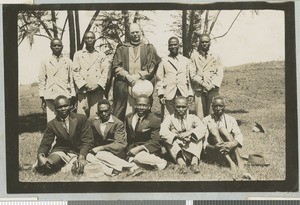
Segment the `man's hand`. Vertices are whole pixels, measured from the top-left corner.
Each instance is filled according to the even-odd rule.
[[[228,153],[232,151],[236,146],[237,148],[238,143],[235,139],[234,141],[228,142],[226,142],[222,143],[220,150],[221,153]]]
[[[84,166],[88,163],[87,162],[84,156],[80,155],[76,161],[74,162],[71,170],[72,172],[72,174],[80,175],[83,174],[84,170]]]
[[[193,101],[194,97],[192,96],[188,96],[188,102],[190,105]]]
[[[45,154],[41,153],[37,155],[39,156],[37,158],[38,162],[38,166],[42,166],[46,164],[48,161],[48,160],[45,156]]]
[[[42,103],[41,102],[41,107],[44,112],[46,111],[46,102],[44,98],[45,97],[41,97]]]
[[[139,146],[132,148],[127,154],[128,156],[133,155],[134,156],[140,152],[144,150],[143,146]]]
[[[203,85],[206,90],[209,91],[215,87],[214,85],[205,81],[204,81],[202,85]]]
[[[135,79],[131,76],[133,75],[128,74],[127,73],[126,78],[129,83],[129,86],[132,86],[130,87],[134,86],[135,82]]]
[[[88,83],[84,86],[86,87],[86,91],[90,92],[95,90],[99,87],[100,87],[98,84]]]

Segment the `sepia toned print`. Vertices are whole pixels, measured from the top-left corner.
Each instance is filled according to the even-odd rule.
[[[78,4],[62,10],[59,5],[42,7],[19,7],[14,10],[17,19],[16,44],[18,78],[16,84],[18,92],[17,101],[17,113],[18,129],[16,133],[18,149],[13,167],[19,169],[11,178],[17,177],[10,187],[14,191],[14,184],[29,185],[35,193],[38,187],[37,182],[55,182],[54,187],[60,183],[79,182],[109,183],[108,190],[114,191],[114,182],[125,182],[124,187],[128,186],[130,191],[142,191],[135,186],[137,182],[150,183],[151,188],[142,190],[151,192],[157,183],[166,188],[158,191],[243,191],[246,182],[251,182],[250,191],[287,190],[297,170],[296,164],[290,164],[296,157],[291,155],[290,146],[296,155],[298,149],[291,145],[298,141],[291,134],[297,130],[286,122],[294,117],[293,110],[294,101],[285,97],[294,94],[295,89],[287,79],[295,70],[290,50],[294,45],[287,44],[287,38],[293,30],[292,21],[288,23],[287,5],[281,10],[271,4],[257,4],[258,8],[245,3],[243,9],[239,5],[230,7],[225,3],[202,8],[200,3],[194,9],[184,4],[181,10],[175,3],[173,9],[161,10],[158,4],[152,8],[126,6],[127,10],[121,9],[117,3],[114,9],[100,9],[102,4],[95,4],[93,9],[83,9]],[[278,183],[285,182],[285,186],[279,187],[260,186],[260,183]],[[94,145],[87,145],[87,136],[94,138]],[[66,188],[63,192],[76,192],[81,189]],[[48,189],[41,192],[57,192],[50,184]],[[43,94],[56,89],[56,93],[49,97]],[[60,91],[61,86],[67,86],[68,94]],[[181,182],[183,186],[171,187],[173,182]],[[239,183],[229,188],[221,183]],[[65,95],[69,99],[62,103],[60,95]],[[89,191],[104,190],[90,186]],[[185,182],[193,182],[187,190]],[[52,110],[53,117],[49,118],[48,110]],[[55,68],[56,73],[46,71]],[[12,146],[9,139],[8,148]]]

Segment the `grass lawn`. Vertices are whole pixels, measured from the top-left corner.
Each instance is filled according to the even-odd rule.
[[[226,112],[236,118],[240,123],[240,127],[244,137],[244,146],[241,152],[242,156],[247,156],[255,153],[262,154],[270,165],[266,167],[253,167],[246,166],[247,171],[257,180],[284,180],[286,176],[286,166],[285,103],[285,70],[283,61],[273,61],[264,63],[250,64],[226,68],[225,69],[224,79],[220,90],[221,94],[227,98],[227,103]],[[46,123],[46,115],[42,111],[40,107],[40,100],[38,96],[38,87],[19,86],[19,164],[31,164],[35,162],[37,149],[41,140]],[[201,162],[199,166],[202,173],[196,174],[190,172],[184,176],[176,173],[178,166],[172,164],[162,171],[147,170],[143,175],[134,177],[126,177],[126,172],[120,174],[114,177],[108,177],[107,180],[112,181],[216,181],[224,181],[241,180],[240,176],[231,173],[228,167],[221,166],[217,164],[209,164]],[[75,181],[80,179],[76,177],[62,172],[49,176],[44,176],[30,170],[21,170],[19,174],[19,180],[23,182],[36,182]],[[255,133],[251,131],[255,121],[259,123],[265,128],[266,133]],[[160,115],[160,106],[156,95],[154,98],[153,112]]]

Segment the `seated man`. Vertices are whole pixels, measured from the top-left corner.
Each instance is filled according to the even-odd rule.
[[[171,115],[166,117],[161,125],[160,135],[166,142],[166,148],[170,153],[172,157],[180,166],[179,173],[183,174],[187,174],[187,164],[191,164],[191,170],[195,173],[200,173],[199,166],[200,155],[202,150],[202,144],[205,136],[208,131],[205,126],[200,119],[196,116],[192,114],[187,114],[188,106],[188,101],[186,97],[178,96],[180,97],[175,98],[175,113]]]
[[[150,165],[154,166],[160,170],[162,170],[167,166],[167,161],[159,157],[161,150],[159,131],[160,127],[160,119],[151,112],[150,98],[145,95],[141,95],[135,99],[135,112],[128,114],[125,119],[126,129],[127,134],[128,150],[127,157],[130,163],[132,161],[137,164],[130,170],[132,174],[137,173],[140,169],[139,165]]]
[[[132,167],[133,165],[124,160],[126,157],[126,153],[124,149],[126,148],[127,142],[125,129],[123,123],[118,119],[115,116],[111,115],[111,106],[108,100],[103,99],[98,102],[97,109],[97,113],[98,117],[92,123],[92,128],[94,136],[95,146],[90,152],[92,154],[105,165],[111,168],[114,173],[120,172],[123,168],[128,167]],[[98,162],[93,160],[89,154],[87,158],[89,161]]]
[[[212,101],[212,106],[213,114],[207,116],[203,119],[203,123],[208,127],[209,133],[206,138],[203,146],[206,153],[208,157],[216,159],[219,157],[226,160],[232,170],[239,170],[243,171],[243,161],[240,156],[239,152],[237,148],[239,147],[241,148],[243,144],[243,136],[240,130],[236,121],[233,117],[228,115],[224,113],[225,106],[226,106],[224,98],[220,96],[215,96]],[[237,165],[235,164],[233,160],[236,160]]]
[[[56,118],[47,123],[47,126],[42,140],[40,145],[38,149],[38,153],[37,157],[38,161],[36,170],[45,174],[50,174],[59,171],[64,165],[68,164],[71,160],[74,161],[72,169],[72,173],[79,175],[83,173],[86,163],[86,156],[88,152],[93,146],[94,139],[90,124],[85,115],[78,114],[70,112],[70,101],[66,96],[60,95],[55,99],[54,104],[55,109],[56,113]],[[52,143],[53,145],[56,137],[56,142],[52,149]],[[72,160],[77,157],[77,160]]]

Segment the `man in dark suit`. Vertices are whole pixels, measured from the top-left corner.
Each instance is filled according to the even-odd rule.
[[[150,111],[151,107],[149,98],[145,95],[141,95],[136,98],[135,105],[135,112],[131,113],[127,115],[125,120],[127,136],[128,148],[127,157],[129,158],[129,162],[133,161],[136,165],[130,169],[132,173],[139,169],[139,164],[144,164],[151,165],[156,167],[160,170],[164,170],[168,162],[158,156],[160,154],[161,150],[159,131],[160,129],[160,119],[156,116]]]
[[[85,115],[71,113],[70,108],[70,103],[69,99],[65,96],[60,95],[55,99],[54,103],[56,114],[56,118],[48,122],[43,138],[39,147],[37,157],[38,161],[37,170],[43,173],[48,174],[58,171],[65,165],[72,161],[74,161],[72,171],[73,174],[77,174],[79,175],[83,173],[84,167],[87,163],[86,156],[88,152],[93,146],[94,139],[90,124]],[[52,146],[55,141],[54,147]]]
[[[111,115],[111,106],[108,100],[103,99],[98,102],[97,109],[97,113],[98,117],[92,122],[92,127],[95,143],[95,147],[89,152],[92,154],[105,165],[113,169],[113,170],[122,171],[126,167],[132,167],[133,165],[124,160],[126,158],[126,154],[125,150],[127,143],[126,134],[123,122],[116,118],[115,116]],[[90,159],[90,156],[87,158]]]

